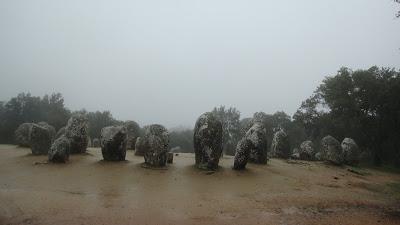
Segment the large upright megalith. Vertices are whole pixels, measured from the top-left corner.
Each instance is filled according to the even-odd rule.
[[[140,135],[140,126],[134,121],[126,121],[124,124],[127,130],[127,149],[135,149],[135,146],[137,139]]]
[[[71,149],[71,153],[82,153],[86,152],[86,150],[88,143],[88,120],[86,116],[82,114],[75,114],[69,119],[65,129],[65,135],[69,140],[70,138]]]
[[[263,124],[256,122],[245,134],[245,136],[239,141],[237,145],[236,150],[233,169],[240,170],[245,168],[248,161],[261,164],[265,164],[267,161],[267,147],[268,149],[266,130]]]
[[[30,143],[29,134],[31,128],[33,124],[34,123],[23,123],[16,129],[15,134],[16,142],[19,146],[24,147],[30,147]]]
[[[105,161],[124,161],[126,156],[127,134],[127,128],[124,126],[110,126],[102,128],[101,133],[101,138],[100,138],[102,154]]]
[[[274,135],[272,141],[271,150],[274,157],[282,158],[286,159],[290,157],[290,147],[289,138],[287,134],[283,129],[279,129]]]
[[[50,150],[48,153],[48,159],[50,162],[57,163],[64,163],[68,161],[69,160],[70,150],[70,141],[65,135],[61,135],[63,136],[57,138],[53,143],[51,146]]]
[[[354,140],[350,138],[344,138],[344,139],[341,144],[344,163],[348,164],[349,165],[354,165],[358,164],[360,156],[360,151],[358,146]]]
[[[49,151],[52,143],[52,138],[49,130],[45,127],[35,124],[33,124],[30,129],[29,136],[30,141],[30,145],[32,152],[33,155],[43,155],[48,154]]]
[[[151,167],[164,167],[166,164],[169,145],[169,134],[167,130],[164,126],[158,124],[154,124],[146,127],[144,135],[141,139],[143,146],[142,150],[144,155],[145,165]]]
[[[326,161],[330,162],[337,165],[341,165],[344,161],[343,157],[342,148],[338,140],[333,137],[329,135],[324,137],[321,141],[321,158]]]
[[[194,144],[195,158],[195,162],[198,168],[212,170],[216,170],[218,167],[219,159],[222,153],[222,124],[212,113],[208,112],[201,115],[196,122],[194,129]]]
[[[314,160],[316,152],[315,151],[314,145],[312,141],[310,140],[305,140],[307,141],[303,141],[300,145],[300,147],[298,151],[299,155],[299,159],[304,160]]]

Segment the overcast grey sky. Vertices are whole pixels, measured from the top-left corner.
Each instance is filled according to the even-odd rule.
[[[141,124],[160,123],[170,127],[181,125],[192,126],[199,115],[219,105],[234,106],[242,112],[242,117],[247,117],[258,111],[273,112],[283,110],[290,114],[294,113],[302,101],[309,96],[325,76],[335,74],[340,67],[345,66],[355,69],[368,68],[374,65],[400,68],[400,19],[395,19],[395,14],[400,8],[390,0],[299,0],[284,1],[252,0],[148,0],[144,1],[54,0],[0,0],[0,100],[7,100],[21,92],[27,92],[41,96],[47,93],[60,92],[64,95],[66,106],[73,110],[84,108],[90,111],[99,110],[110,110],[117,119],[134,119]]]

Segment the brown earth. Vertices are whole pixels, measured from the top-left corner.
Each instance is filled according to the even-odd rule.
[[[103,162],[100,149],[89,149],[88,154],[71,156],[69,164],[45,164],[46,156],[32,156],[28,148],[20,148],[10,145],[0,145],[0,224],[105,224],[231,224],[330,224],[357,225],[380,224],[385,225],[400,224],[400,174],[386,173],[369,169],[357,169],[356,173],[348,171],[349,167],[336,167],[317,162],[298,162],[273,159],[266,165],[249,165],[246,171],[235,171],[231,169],[233,157],[225,157],[220,161],[221,168],[216,173],[207,173],[193,168],[194,154],[180,154],[174,157],[174,163],[165,170],[153,170],[140,167],[144,158],[135,156],[132,151],[128,151],[126,162]]]

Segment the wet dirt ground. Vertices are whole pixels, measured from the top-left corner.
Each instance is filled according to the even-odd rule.
[[[45,164],[47,156],[32,156],[29,148],[21,148],[11,145],[0,145],[0,224],[105,224],[231,224],[328,224],[358,225],[379,224],[385,225],[400,224],[400,194],[396,188],[400,183],[400,174],[389,173],[368,169],[357,169],[356,173],[348,167],[335,167],[318,162],[292,161],[273,159],[266,165],[249,164],[246,171],[232,171],[233,158],[225,156],[220,162],[220,169],[213,174],[194,169],[194,154],[180,154],[174,157],[174,163],[169,165],[166,170],[155,170],[142,168],[143,157],[134,156],[133,151],[127,151],[127,162],[101,162],[102,157],[100,149],[90,148],[87,154],[71,156],[67,164]]]

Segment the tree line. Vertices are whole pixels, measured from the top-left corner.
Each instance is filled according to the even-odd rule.
[[[223,127],[223,144],[224,154],[233,155],[238,142],[247,130],[252,120],[262,122],[267,129],[267,141],[271,144],[274,132],[278,129],[284,129],[289,136],[291,148],[298,147],[303,140],[312,140],[317,147],[321,138],[327,135],[332,135],[340,141],[346,137],[351,137],[357,142],[366,157],[377,165],[384,163],[394,163],[400,167],[400,73],[394,69],[372,67],[366,70],[358,70],[354,71],[348,68],[341,68],[335,75],[326,77],[309,98],[303,101],[292,117],[281,110],[270,115],[264,112],[255,112],[252,118],[241,118],[240,111],[233,107],[218,106],[211,110],[222,123]],[[121,125],[125,122],[115,119],[109,111],[86,112],[86,110],[72,111],[65,107],[63,96],[59,93],[37,97],[22,93],[6,102],[0,102],[0,143],[14,143],[14,132],[21,123],[44,121],[54,126],[57,130],[66,124],[70,116],[74,113],[83,113],[87,115],[89,122],[89,134],[91,138],[98,138],[102,127],[113,125]],[[193,129],[170,130],[170,145],[174,150],[182,152],[193,152]]]

